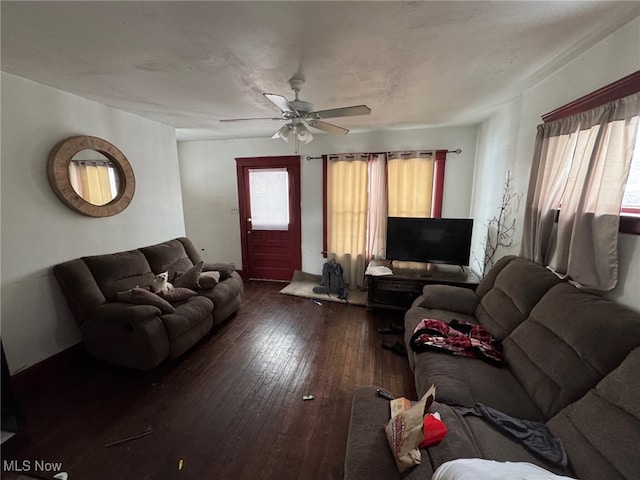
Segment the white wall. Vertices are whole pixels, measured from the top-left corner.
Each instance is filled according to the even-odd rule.
[[[483,247],[487,232],[488,221],[499,214],[498,210],[507,175],[511,177],[510,183],[516,186],[511,188],[510,193],[518,195],[521,204],[522,199],[519,175],[512,171],[513,167],[512,163],[516,148],[516,137],[519,125],[520,101],[517,99],[498,111],[480,125],[478,131],[478,138],[477,159],[474,180],[472,202],[472,215],[475,219],[472,242],[471,261],[471,267],[474,272],[481,276],[483,271],[484,251]],[[497,253],[494,261],[506,254],[517,254],[519,250],[516,242],[511,248],[501,248]],[[508,222],[517,215],[517,207],[518,201],[512,201],[513,215],[508,217]]]
[[[2,124],[1,161],[1,314],[2,340],[12,374],[79,342],[80,335],[50,270],[54,264],[84,255],[108,253],[140,247],[184,235],[184,223],[175,134],[174,129],[49,87],[3,73],[1,77]],[[47,180],[47,160],[50,149],[58,142],[71,135],[92,135],[110,141],[126,155],[133,168],[136,179],[136,191],[132,202],[124,212],[109,218],[90,218],[76,213],[68,208],[56,197]]]
[[[472,215],[477,218],[486,219],[494,216],[500,201],[500,186],[508,169],[514,176],[513,191],[526,195],[537,125],[543,122],[540,116],[640,69],[640,17],[635,19],[540,83],[498,110],[480,126]],[[640,311],[640,236],[621,234],[619,244],[620,269],[618,287],[607,295],[625,305]],[[501,250],[500,255],[519,252],[523,214],[524,198],[517,219],[516,244],[514,248]],[[481,235],[476,235],[474,239],[473,251],[479,254]]]
[[[449,154],[446,162],[443,217],[468,217],[470,213],[472,182],[476,147],[477,127],[468,126],[361,133],[351,133],[344,138],[317,134],[309,145],[301,145],[302,241],[302,269],[310,273],[321,273],[322,265],[322,160],[307,161],[304,157],[336,153],[420,149],[462,149],[461,155]],[[205,249],[203,256],[209,261],[233,261],[238,267],[242,265],[235,163],[235,157],[292,155],[295,149],[290,143],[268,139],[255,139],[179,142],[178,147],[187,235],[201,248]]]

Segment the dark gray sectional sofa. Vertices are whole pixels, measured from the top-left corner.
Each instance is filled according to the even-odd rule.
[[[439,412],[449,431],[443,442],[422,451],[422,463],[402,476],[407,479],[429,479],[437,467],[447,461],[459,458],[482,458],[501,461],[524,461],[534,463],[554,472],[587,480],[640,479],[640,324],[640,314],[598,296],[584,292],[559,279],[549,270],[522,258],[510,256],[501,259],[481,282],[476,291],[449,286],[428,285],[405,316],[405,339],[409,352],[409,363],[414,373],[417,393],[421,397],[432,383],[437,386],[436,401],[430,410]],[[388,402],[375,394],[375,387],[362,387],[354,396],[345,464],[345,480],[399,478],[383,429],[389,418]],[[447,321],[455,319],[483,325],[502,343],[505,363],[501,368],[479,360],[432,351],[416,353],[409,348],[409,342],[416,326],[424,317]],[[543,422],[565,447],[569,462],[567,469],[547,464],[480,418],[461,415],[452,405],[470,406],[481,403],[515,417]]]
[[[230,263],[205,263],[201,271],[220,271],[220,281],[213,287],[194,290],[197,295],[182,300],[169,302],[168,309],[150,303],[135,304],[121,301],[120,294],[135,287],[150,287],[155,275],[168,270],[170,280],[201,262],[201,257],[189,238],[182,237],[165,242],[129,251],[78,258],[54,266],[53,271],[82,334],[87,351],[96,358],[120,365],[144,370],[152,369],[167,358],[175,358],[183,354],[209,332],[213,326],[230,317],[240,306],[244,289],[243,280]]]

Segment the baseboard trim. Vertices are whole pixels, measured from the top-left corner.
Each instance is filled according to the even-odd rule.
[[[11,376],[11,386],[14,394],[20,394],[25,392],[34,386],[40,384],[45,378],[57,375],[58,373],[67,369],[81,357],[87,357],[84,343],[82,341],[31,366]]]

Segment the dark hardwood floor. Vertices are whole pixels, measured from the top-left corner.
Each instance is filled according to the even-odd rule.
[[[353,391],[360,385],[375,384],[411,398],[416,398],[412,376],[406,359],[380,347],[381,339],[399,340],[401,335],[383,336],[376,329],[403,321],[400,312],[368,311],[361,307],[325,302],[318,306],[311,300],[277,294],[284,284],[248,281],[241,311],[181,358],[167,363],[150,372],[137,372],[92,360],[85,354],[79,355],[68,369],[17,395],[22,417],[20,433],[2,445],[3,479],[17,479],[17,474],[4,472],[10,460],[28,461],[32,469],[36,461],[61,462],[70,480],[273,479],[341,479]],[[151,435],[110,447],[104,445],[143,431],[152,426]],[[301,400],[307,393],[316,396],[312,401]],[[55,472],[37,475],[49,479]]]

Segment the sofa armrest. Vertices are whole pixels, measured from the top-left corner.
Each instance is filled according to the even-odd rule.
[[[390,418],[389,401],[378,395],[376,386],[366,386],[356,389],[353,396],[344,467],[344,480],[388,480],[400,478],[386,436],[384,428]],[[430,479],[433,471],[423,477],[415,476],[409,473],[407,477]]]
[[[114,302],[101,305],[95,309],[91,316],[80,327],[87,350],[94,357],[122,366],[144,370],[152,369],[168,357],[171,346],[167,330],[160,316],[160,309],[150,305],[142,305]]]
[[[142,305],[119,302],[113,302],[101,305],[95,309],[91,316],[93,319],[133,326],[147,320],[156,318],[160,316],[161,312],[159,308],[151,305]]]
[[[480,299],[473,290],[466,288],[448,285],[425,285],[421,296],[414,302],[413,306],[417,306],[432,309],[446,310],[465,314],[472,315],[479,303]]]

